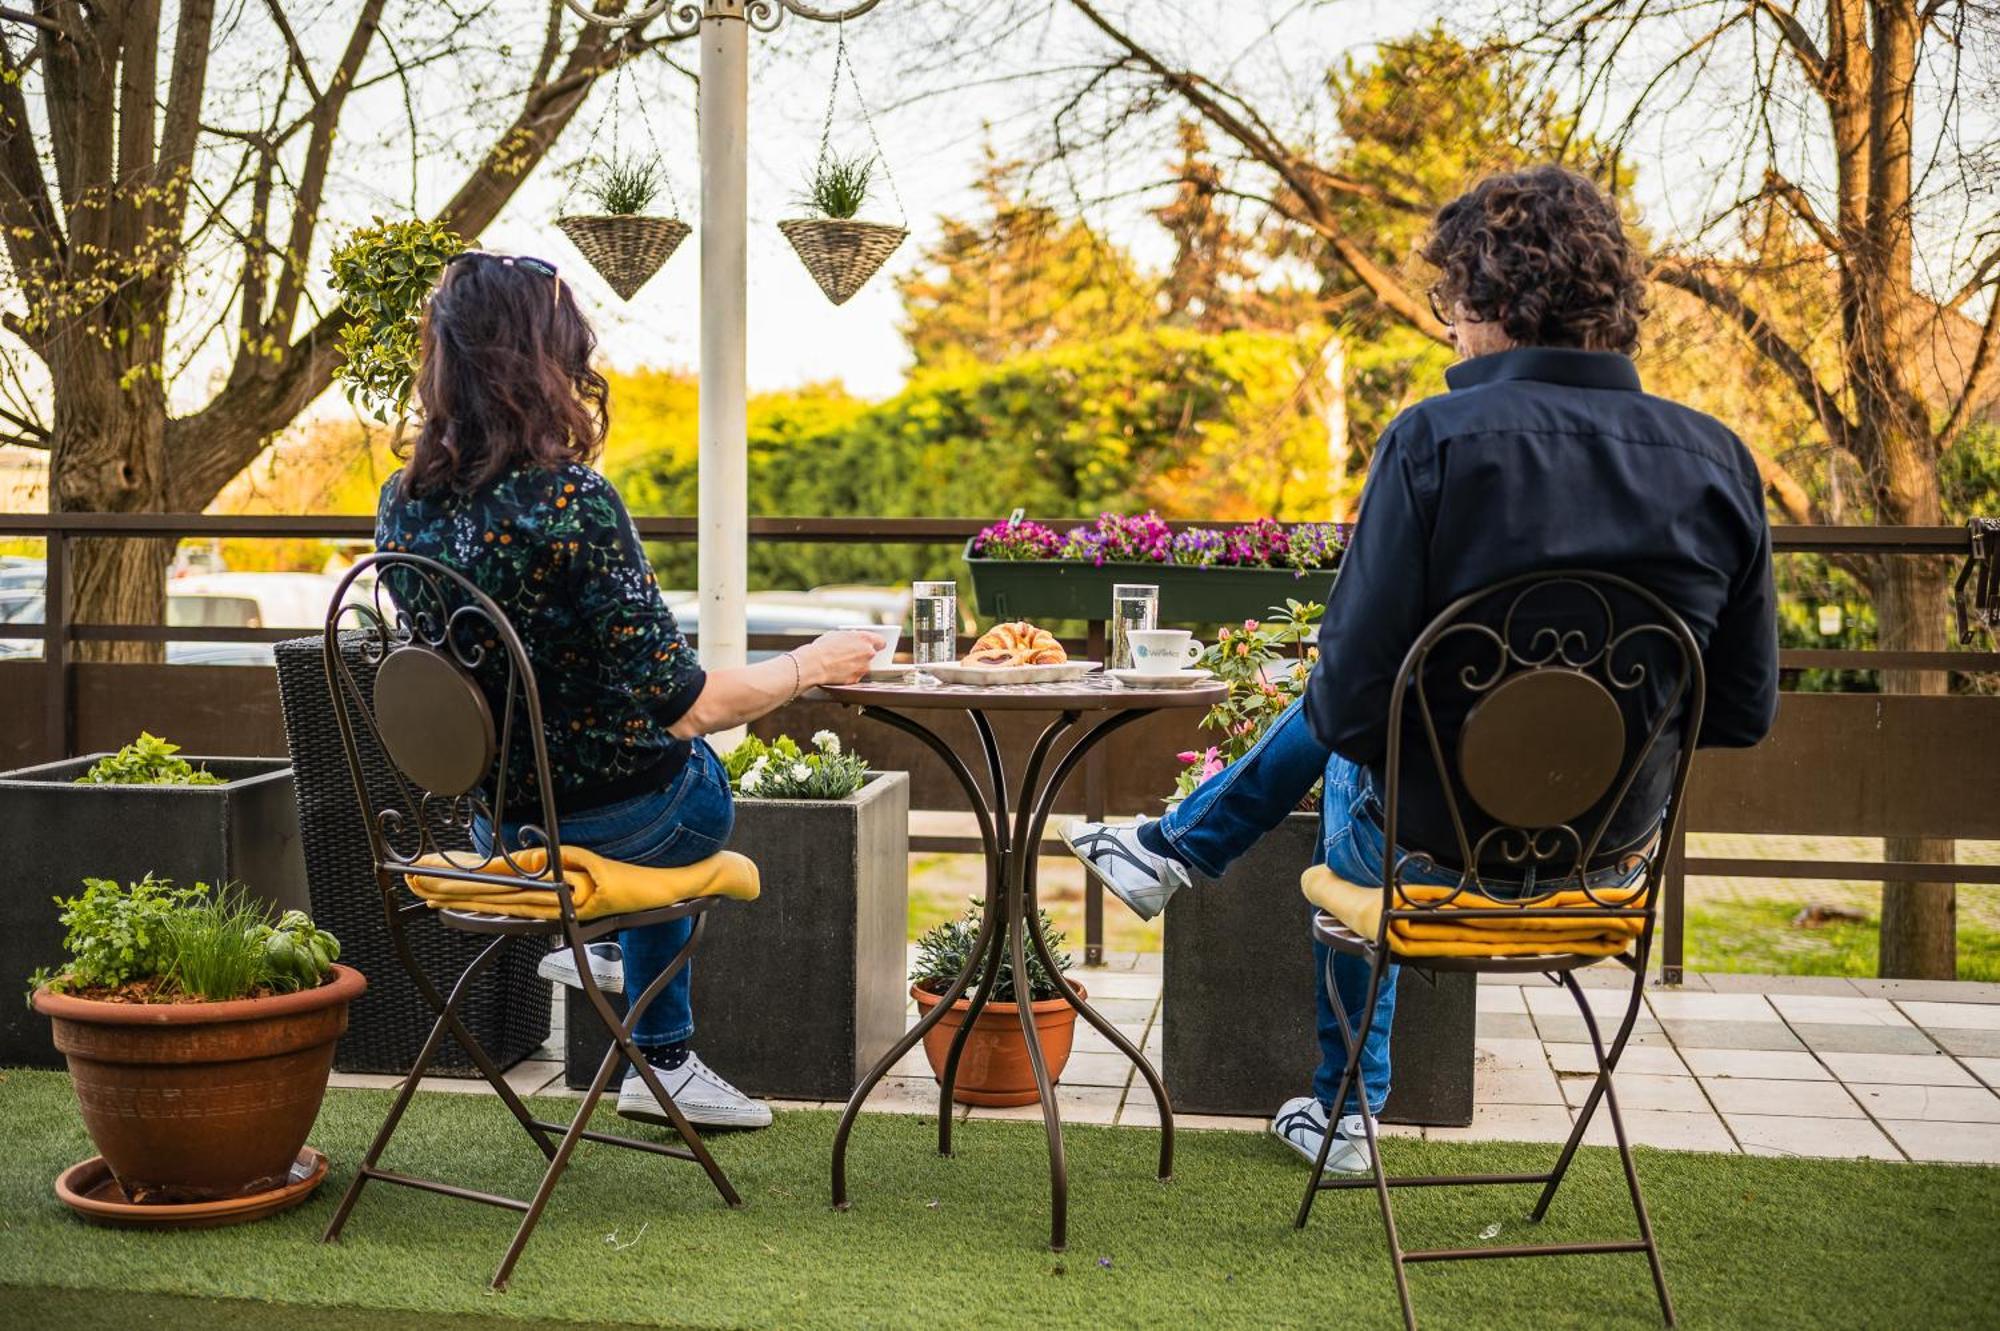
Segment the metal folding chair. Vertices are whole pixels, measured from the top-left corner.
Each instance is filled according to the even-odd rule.
[[[1333,1117],[1346,1102],[1390,967],[1544,974],[1573,996],[1596,1058],[1597,1075],[1552,1169],[1528,1174],[1389,1176],[1370,1115],[1362,1115],[1371,1159],[1368,1174],[1328,1178],[1326,1164],[1335,1134],[1328,1130],[1295,1220],[1303,1229],[1320,1190],[1375,1188],[1406,1328],[1417,1326],[1406,1274],[1409,1262],[1643,1252],[1667,1326],[1676,1319],[1612,1079],[1640,1014],[1667,846],[1671,845],[1701,719],[1705,685],[1698,645],[1681,619],[1657,597],[1628,580],[1598,572],[1564,570],[1516,577],[1463,597],[1434,618],[1408,652],[1393,686],[1381,808],[1385,847],[1396,845],[1399,806],[1407,783],[1406,742],[1418,741],[1448,805],[1462,871],[1452,887],[1407,892],[1403,879],[1413,856],[1385,866],[1382,884],[1349,884],[1322,868],[1308,872],[1308,894],[1323,906],[1313,922],[1313,938],[1330,949],[1323,981],[1338,1016],[1347,1055]],[[1398,1235],[1390,1191],[1397,1187],[1538,1185],[1530,1219],[1543,1220],[1601,1103],[1608,1112],[1637,1223],[1638,1238],[1555,1244],[1405,1250]],[[1608,1046],[1575,971],[1607,958],[1628,968],[1632,985]],[[1526,922],[1632,932],[1630,946],[1610,956],[1522,944],[1519,929]],[[1606,833],[1627,799],[1659,800],[1659,833],[1630,848],[1605,847]],[[1444,956],[1412,939],[1437,925],[1516,929],[1512,945],[1472,942]],[[1366,1003],[1357,1026],[1341,999],[1331,963],[1340,952],[1370,963]],[[1664,742],[1676,744],[1665,792],[1648,760]],[[1615,887],[1596,880],[1610,866],[1626,867],[1630,880]],[[1463,905],[1472,895],[1498,904]]]
[[[433,559],[385,552],[364,558],[343,578],[325,627],[325,662],[344,747],[372,847],[378,887],[395,951],[437,1019],[325,1232],[324,1241],[337,1241],[367,1182],[391,1183],[521,1212],[522,1220],[490,1284],[503,1290],[578,1142],[588,1140],[699,1163],[730,1208],[743,1203],[631,1037],[638,1020],[671,979],[688,964],[716,898],[705,897],[644,911],[581,921],[563,870],[559,829],[538,695],[524,645],[500,608],[464,577]],[[570,1123],[538,1119],[462,1022],[459,1009],[482,975],[509,944],[523,938],[557,939],[572,951],[584,994],[615,1039]],[[457,1041],[547,1162],[537,1190],[525,1201],[382,1168],[380,1162],[447,1034]],[[585,946],[618,930],[693,917],[693,934],[665,971],[619,1015],[593,978]],[[682,1146],[593,1131],[586,1127],[615,1070],[629,1059],[667,1114]],[[558,913],[548,920],[431,906],[409,894],[406,878],[417,876],[546,893]],[[446,928],[492,939],[444,992],[420,967],[407,930],[421,916],[432,916]],[[511,846],[501,830],[513,789],[525,786],[540,819],[520,826]],[[392,789],[371,788],[362,763],[362,743],[379,748],[394,775]],[[356,672],[339,649],[343,626],[364,632],[362,659],[372,670]],[[515,859],[523,846],[546,847],[545,864],[531,873]],[[484,842],[486,850],[450,849]]]

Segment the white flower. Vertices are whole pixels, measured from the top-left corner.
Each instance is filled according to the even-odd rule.
[[[802,782],[809,780],[812,774],[810,767],[804,761],[794,765],[791,771],[791,775],[794,780]]]
[[[813,734],[812,742],[816,749],[831,755],[838,755],[842,752],[839,738],[834,732],[823,730]]]
[[[747,793],[753,793],[761,786],[763,779],[763,764],[761,760],[747,771],[740,780],[740,788]]]

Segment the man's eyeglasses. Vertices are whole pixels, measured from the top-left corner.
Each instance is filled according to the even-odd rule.
[[[512,267],[517,266],[551,279],[555,284],[555,295],[559,302],[561,291],[561,279],[556,266],[545,260],[530,256],[497,254],[479,250],[466,250],[453,257],[448,263],[453,264],[472,259],[481,259]]]
[[[1427,297],[1432,314],[1437,321],[1447,327],[1453,326],[1456,322],[1451,313],[1441,305],[1439,297],[1440,286],[1434,285],[1427,290]]]

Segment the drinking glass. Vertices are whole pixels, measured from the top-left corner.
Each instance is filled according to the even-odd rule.
[[[924,666],[956,661],[958,618],[956,581],[920,581],[913,584],[912,607],[912,659],[916,666],[913,682],[928,685],[940,682]]]
[[[1114,584],[1109,643],[1109,659],[1105,668],[1109,671],[1133,669],[1133,660],[1129,634],[1134,631],[1152,630],[1157,627],[1159,592],[1158,585],[1134,584]]]

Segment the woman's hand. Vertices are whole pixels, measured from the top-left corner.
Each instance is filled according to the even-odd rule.
[[[873,633],[856,630],[841,630],[825,634],[795,653],[804,667],[802,674],[808,687],[824,684],[849,684],[861,680],[867,673],[875,656],[887,645],[885,639]]]

